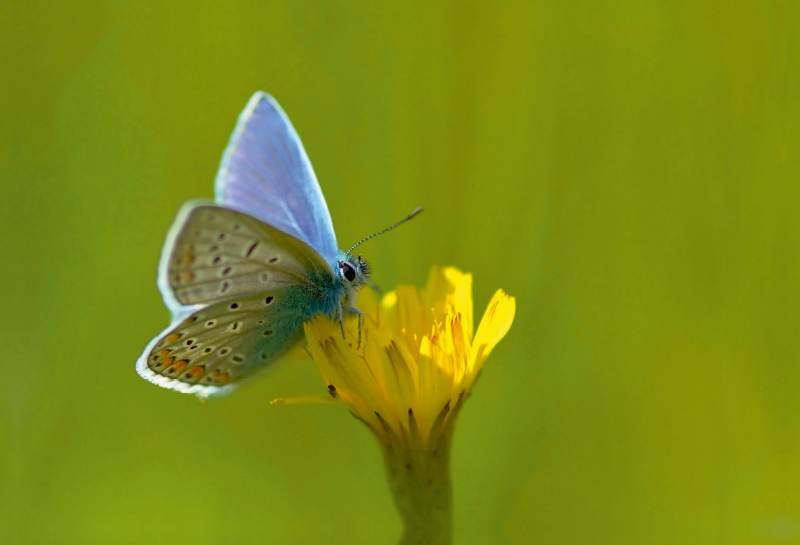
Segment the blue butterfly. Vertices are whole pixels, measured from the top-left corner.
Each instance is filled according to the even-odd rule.
[[[396,224],[357,243],[348,252],[339,251],[328,208],[311,165],[297,133],[278,103],[268,93],[256,92],[242,113],[224,154],[216,180],[216,203],[196,200],[184,203],[167,235],[159,266],[158,285],[164,300],[173,315],[172,325],[150,342],[137,362],[136,371],[144,378],[163,387],[204,396],[225,393],[268,366],[304,338],[303,323],[321,313],[342,323],[344,311],[359,315],[359,335],[361,314],[356,307],[359,288],[371,284],[369,264],[351,251],[359,244],[408,220],[422,209],[416,210]]]

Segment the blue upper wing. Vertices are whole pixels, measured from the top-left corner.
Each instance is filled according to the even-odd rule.
[[[335,264],[338,249],[331,219],[324,197],[312,167],[297,133],[286,115],[272,96],[260,91],[255,93],[240,116],[222,160],[215,183],[217,203],[243,211],[309,244],[328,262]]]

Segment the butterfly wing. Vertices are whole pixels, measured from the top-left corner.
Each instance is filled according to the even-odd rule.
[[[136,365],[139,374],[157,384],[181,391],[207,395],[226,392],[276,359],[302,337],[302,322],[321,309],[314,304],[317,296],[331,290],[338,249],[328,208],[313,170],[295,129],[275,100],[264,92],[256,92],[242,113],[225,152],[215,181],[217,206],[193,201],[184,205],[169,232],[159,267],[159,286],[166,304],[173,313],[173,324],[150,343]]]
[[[168,235],[164,248],[159,269],[159,286],[165,301],[177,320],[196,310],[198,305],[205,305],[239,296],[265,292],[276,287],[308,283],[319,283],[321,278],[333,278],[333,271],[327,261],[308,245],[294,237],[241,212],[198,201],[190,201],[182,207]]]
[[[206,396],[230,391],[240,382],[252,376],[290,349],[303,335],[302,322],[324,308],[318,303],[333,286],[334,273],[327,261],[306,243],[245,213],[203,202],[187,202],[180,211],[167,237],[159,269],[159,285],[167,305],[173,311],[173,323],[147,346],[137,363],[138,374],[154,383],[183,392]]]
[[[137,372],[146,379],[161,386],[187,393],[195,393],[203,397],[227,393],[244,380],[254,376],[287,351],[303,337],[303,314],[293,300],[297,297],[292,292],[297,286],[275,286],[262,294],[239,297],[210,305],[173,324],[151,342],[137,362]]]
[[[220,204],[246,212],[268,224],[296,237],[313,247],[333,265],[336,258],[338,249],[330,215],[318,181],[297,133],[286,115],[271,95],[259,91],[255,93],[240,116],[222,160],[216,180],[216,200]]]

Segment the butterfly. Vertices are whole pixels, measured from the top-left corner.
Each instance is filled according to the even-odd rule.
[[[339,250],[327,205],[309,159],[292,124],[275,99],[264,92],[256,92],[242,112],[225,151],[215,182],[216,202],[195,200],[183,204],[167,235],[158,270],[158,286],[173,317],[171,325],[148,344],[135,367],[140,376],[160,386],[203,397],[226,393],[273,363],[304,338],[303,323],[321,313],[342,324],[344,312],[358,315],[360,335],[361,314],[356,307],[359,288],[371,284],[369,264],[351,252],[361,243],[399,225],[420,212],[420,207],[396,224],[358,242],[346,252]]]

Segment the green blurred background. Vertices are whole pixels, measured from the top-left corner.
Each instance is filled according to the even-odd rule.
[[[667,544],[800,543],[800,340],[800,167],[799,160],[800,8],[792,1],[437,2],[301,1],[267,2],[42,2],[4,0],[0,2],[0,175],[2,179],[2,379],[0,395],[0,543],[170,544],[319,543],[392,544],[401,533],[373,438],[339,406],[269,406],[274,397],[325,391],[311,361],[290,361],[226,399],[206,403],[147,384],[133,370],[141,349],[170,319],[154,283],[161,243],[179,205],[191,197],[211,197],[216,168],[238,114],[257,88],[276,95],[296,126],[318,174],[342,245],[348,245],[422,204],[427,210],[418,220],[362,247],[380,285],[422,284],[431,264],[454,265],[474,273],[477,315],[498,287],[518,297],[517,322],[492,356],[458,424],[453,459],[456,543]]]

